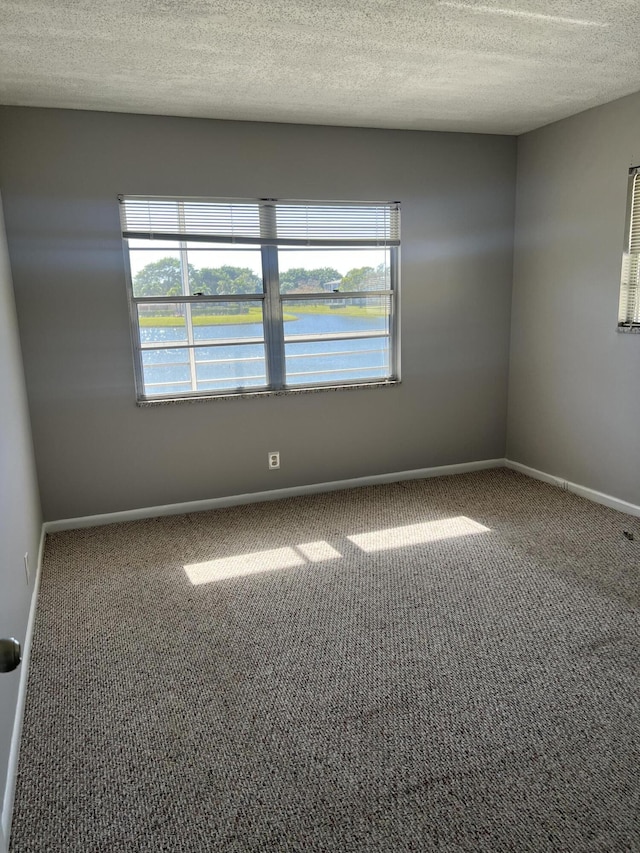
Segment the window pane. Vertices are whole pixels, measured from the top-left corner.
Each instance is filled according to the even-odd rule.
[[[283,307],[285,340],[297,336],[334,335],[380,332],[389,333],[391,297],[358,297],[353,299],[310,300],[283,300]]]
[[[137,307],[142,344],[166,343],[193,343],[242,338],[256,338],[263,339],[262,301],[246,301],[175,303],[156,303],[152,304],[138,303]],[[189,340],[189,314],[191,318],[192,340]]]
[[[260,249],[245,248],[240,249],[224,244],[209,244],[194,242],[186,243],[191,295],[228,295],[263,292],[262,266]]]
[[[286,380],[288,385],[307,385],[317,383],[343,382],[348,381],[355,382],[386,378],[390,375],[389,364],[389,339],[385,337],[357,340],[306,342],[285,344]]]
[[[130,260],[133,290],[133,296],[138,297],[176,296],[183,293],[180,259],[180,251],[163,248],[157,249],[154,244],[154,249],[131,249],[129,254]],[[153,245],[155,241],[147,241]],[[141,243],[145,241],[135,241]]]
[[[167,342],[187,342],[186,307],[184,303],[157,303],[155,304],[138,304],[137,308],[141,342],[149,344]]]
[[[185,348],[172,349],[146,350],[142,352],[142,357],[144,388],[144,395],[151,396],[186,393],[192,390],[189,356],[189,350]]]
[[[191,391],[216,393],[247,388],[266,387],[266,366],[264,344],[225,346],[166,348],[142,351],[144,390],[146,397],[186,393]]]
[[[137,305],[142,347],[142,365],[145,396],[157,396],[197,392],[215,393],[266,386],[266,366],[261,301],[233,301],[225,302],[164,303]],[[244,339],[248,342],[231,345],[225,342]],[[149,349],[163,343],[181,345]],[[211,346],[192,346],[201,342]]]
[[[248,345],[199,347],[195,348],[196,373],[198,390],[216,392],[246,388],[264,387],[266,383],[266,365],[264,344]]]
[[[353,249],[288,249],[280,247],[278,251],[278,257],[281,293],[331,292],[337,290],[347,291],[386,290],[390,289],[390,250],[383,248]]]
[[[243,338],[264,338],[263,328],[262,301],[229,301],[222,302],[198,302],[191,305],[194,341],[199,342]]]

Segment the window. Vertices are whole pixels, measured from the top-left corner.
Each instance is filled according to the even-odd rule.
[[[640,166],[630,169],[629,180],[626,223],[625,228],[625,240],[622,267],[618,325],[623,328],[640,330],[640,288],[639,284],[640,266]]]
[[[119,196],[127,265],[138,399],[151,400],[388,382],[398,379],[398,272],[400,236],[398,203],[308,202],[270,200],[171,199]]]

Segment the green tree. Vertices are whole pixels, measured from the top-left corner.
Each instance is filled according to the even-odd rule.
[[[174,296],[182,293],[181,268],[179,258],[167,257],[148,264],[136,274],[133,283],[134,296]]]
[[[280,275],[280,287],[282,293],[297,291],[311,291],[309,292],[328,290],[327,286],[334,282],[340,282],[342,278],[341,274],[334,268],[324,267],[311,270],[303,268],[294,268],[285,272]],[[336,284],[336,288],[342,285]]]
[[[230,296],[241,294],[260,294],[262,290],[262,280],[251,269],[225,265],[217,268],[201,268],[190,272],[191,292],[194,294]],[[208,303],[204,302],[192,304],[192,312],[196,314],[247,313],[248,307],[246,303]]]
[[[231,280],[222,270],[211,268],[196,269],[191,280],[191,287],[192,293],[201,293],[207,295],[215,295],[221,293],[228,293]]]
[[[383,262],[376,267],[376,277],[377,281],[376,286],[377,289],[389,289],[390,272],[390,268]]]
[[[262,279],[255,274],[251,269],[226,265],[218,268],[217,272],[223,274],[225,278],[225,290],[217,290],[221,294],[241,294],[262,293]]]
[[[363,291],[369,289],[376,289],[378,285],[379,277],[373,267],[365,266],[366,267],[355,268],[351,270],[343,277],[341,289],[346,292],[352,292]]]

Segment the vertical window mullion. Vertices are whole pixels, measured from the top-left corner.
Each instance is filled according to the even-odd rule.
[[[192,322],[192,312],[190,303],[183,303],[188,345],[191,390],[197,392],[197,380],[195,359],[194,340]],[[187,245],[185,241],[180,241],[180,264],[182,291],[183,295],[190,295],[190,287],[188,269],[188,260]],[[178,216],[180,229],[184,231],[185,227],[184,205],[181,201],[178,205]]]
[[[264,317],[265,349],[266,349],[268,382],[271,388],[278,390],[283,389],[285,380],[284,361],[284,342],[282,305],[279,292],[279,281],[277,248],[273,246],[262,246],[262,254],[263,272],[265,284]]]
[[[392,379],[400,379],[400,357],[399,290],[398,284],[399,264],[399,247],[391,246],[389,250],[391,302],[390,306],[389,343],[389,374]]]
[[[192,307],[190,302],[181,303],[183,304],[187,336],[189,360],[191,389],[193,391],[197,391],[197,380],[192,319]],[[180,263],[183,295],[189,295],[188,262],[186,243],[180,242]]]
[[[285,361],[284,338],[282,304],[280,296],[277,246],[272,244],[262,246],[261,252],[265,295],[263,313],[268,385],[274,390],[281,390],[285,383]],[[260,232],[263,239],[276,239],[277,233],[275,203],[261,203],[260,208]]]

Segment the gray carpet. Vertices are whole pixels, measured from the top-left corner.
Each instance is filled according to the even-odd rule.
[[[224,510],[61,533],[48,537],[30,675],[11,847],[13,853],[96,851],[180,851],[358,853],[362,851],[469,853],[509,851],[639,851],[639,702],[638,685],[640,521],[503,469],[454,477],[401,483]]]

